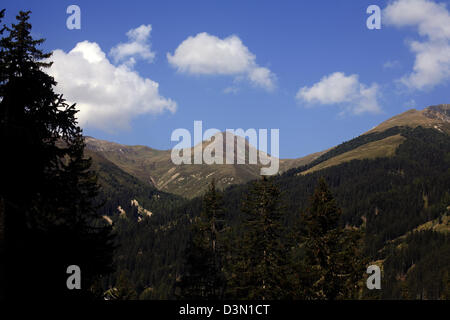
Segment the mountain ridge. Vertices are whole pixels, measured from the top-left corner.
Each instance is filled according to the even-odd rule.
[[[90,153],[97,153],[127,173],[137,178],[141,181],[160,190],[190,198],[201,195],[213,177],[216,181],[218,188],[223,189],[231,185],[244,183],[259,177],[262,164],[249,164],[248,159],[250,151],[254,151],[258,155],[260,151],[250,144],[242,137],[233,135],[224,137],[223,141],[224,147],[228,138],[234,138],[234,163],[225,165],[217,164],[208,165],[204,164],[188,164],[175,165],[171,159],[171,150],[159,150],[140,145],[130,146],[98,139],[89,136],[85,136],[86,148]],[[322,151],[296,159],[279,159],[280,173],[291,168],[309,163],[326,151]],[[237,140],[244,139],[245,153],[238,151],[237,142]],[[206,146],[212,147],[216,139],[210,141],[202,141],[203,151]],[[196,151],[195,147],[184,149],[192,157]],[[238,164],[238,159],[245,162],[245,164]],[[222,132],[221,134],[229,134]]]
[[[449,134],[450,134],[450,104],[440,104],[438,105],[432,105],[421,110],[411,109],[387,119],[378,125],[363,134],[367,134],[375,132],[383,131],[395,126],[404,126],[415,127],[419,126],[426,127],[430,127],[438,130],[442,130]]]
[[[175,165],[171,159],[171,150],[160,150],[141,145],[126,145],[85,136],[86,150],[99,154],[122,170],[144,183],[162,191],[178,195],[187,198],[191,198],[201,195],[206,189],[209,182],[214,178],[218,188],[223,189],[234,184],[241,184],[259,178],[262,164],[248,164],[249,152],[260,152],[243,137],[230,134],[229,132],[220,132],[212,138],[201,142],[203,151],[206,147],[213,147],[221,141],[215,137],[221,133],[225,160],[226,141],[230,138],[234,140],[234,164],[221,165],[217,164],[208,165],[204,164],[188,164]],[[309,168],[301,173],[305,174],[344,162],[356,159],[369,159],[377,157],[390,157],[403,141],[399,135],[397,138],[381,137],[375,141],[365,141],[361,144],[350,149],[327,158],[323,156],[334,151],[337,146],[298,158],[290,159],[279,159],[279,174],[294,168],[304,167],[323,158],[314,168]],[[395,127],[409,127],[413,128],[420,126],[433,129],[450,134],[450,104],[442,104],[427,107],[422,110],[411,109],[390,118],[358,137],[363,137],[387,131]],[[244,139],[245,153],[238,151],[237,144],[240,139]],[[182,150],[193,156],[196,150],[196,146]],[[237,164],[239,159],[246,164]]]

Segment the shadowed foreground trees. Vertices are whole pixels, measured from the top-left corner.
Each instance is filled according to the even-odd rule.
[[[225,275],[223,269],[224,264],[225,244],[224,235],[225,229],[222,205],[220,192],[216,190],[215,181],[213,180],[203,198],[202,212],[199,217],[194,218],[194,222],[191,229],[191,238],[186,249],[186,262],[187,266],[185,272],[177,286],[180,291],[179,297],[183,299],[202,299],[215,300],[223,298],[225,287]]]
[[[362,231],[352,228],[343,228],[339,226],[339,219],[342,213],[328,187],[324,178],[320,178],[313,195],[310,199],[309,207],[300,219],[300,225],[303,230],[300,234],[299,242],[304,254],[302,260],[298,262],[298,294],[300,298],[309,299],[325,299],[329,300],[357,298],[360,291],[358,283],[363,277],[366,266],[366,262],[363,255]]]
[[[83,157],[84,143],[81,128],[77,125],[75,105],[68,105],[62,97],[54,92],[55,80],[42,70],[51,65],[50,54],[37,49],[44,39],[34,40],[31,35],[30,12],[20,12],[16,18],[18,23],[2,27],[2,37],[0,41],[0,137],[2,153],[1,159],[2,177],[0,185],[0,201],[4,223],[6,250],[6,266],[5,273],[7,298],[22,298],[30,296],[37,299],[60,298],[68,297],[91,298],[100,292],[95,286],[100,277],[110,271],[112,252],[111,229],[102,222],[93,203],[98,191],[95,173],[90,171],[90,160]],[[66,286],[66,270],[69,265],[78,265],[81,269],[81,290],[68,290]]]
[[[242,236],[235,239],[229,265],[229,281],[228,296],[232,298],[266,300],[285,298],[288,294],[286,281],[287,265],[287,248],[283,240],[283,230],[282,223],[283,213],[279,198],[280,192],[270,179],[264,177],[253,185],[243,202],[242,210],[246,216],[244,223],[244,232]]]
[[[200,299],[219,299],[224,298],[253,300],[302,299],[325,299],[329,300],[358,298],[361,293],[359,285],[364,277],[366,265],[362,255],[362,232],[356,229],[340,227],[338,223],[341,213],[324,179],[320,179],[311,199],[309,208],[299,219],[300,228],[290,228],[283,225],[284,212],[279,190],[272,180],[265,178],[256,181],[242,200],[242,212],[244,216],[240,232],[236,230],[228,230],[228,242],[218,236],[223,227],[218,227],[215,223],[221,220],[223,209],[213,183],[205,196],[203,202],[202,214],[193,220],[192,239],[187,248],[187,266],[181,280],[177,285],[181,292],[179,298]],[[220,239],[220,251],[215,251],[214,239]],[[226,283],[225,295],[217,294],[223,290]]]

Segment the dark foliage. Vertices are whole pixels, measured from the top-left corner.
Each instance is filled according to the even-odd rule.
[[[221,198],[220,192],[216,190],[215,181],[213,180],[203,198],[202,211],[199,217],[195,217],[191,227],[191,237],[186,248],[186,261],[184,274],[177,285],[180,291],[178,298],[196,300],[217,300],[223,298],[226,284],[224,269],[224,265],[226,250],[225,238],[226,234],[226,230],[223,217]]]
[[[22,299],[30,294],[35,299],[64,298],[95,298],[100,279],[111,271],[112,250],[111,228],[102,223],[93,199],[99,194],[95,174],[89,169],[91,162],[84,157],[84,142],[81,129],[77,126],[75,105],[68,105],[62,97],[54,92],[55,80],[42,70],[51,65],[49,53],[44,53],[37,48],[44,40],[34,40],[31,35],[30,12],[19,12],[16,23],[2,28],[2,37],[0,41],[0,139],[3,152],[1,159],[2,177],[0,185],[0,200],[4,222],[6,250],[5,268],[7,298]],[[69,265],[78,265],[82,270],[81,290],[68,290],[66,286],[66,270]]]
[[[324,299],[328,300],[358,298],[359,289],[358,283],[365,268],[366,262],[362,254],[362,231],[357,229],[340,227],[338,222],[342,213],[341,209],[337,207],[336,202],[324,179],[320,178],[314,193],[309,202],[309,206],[305,213],[301,215],[300,222],[300,235],[300,248],[304,253],[297,263],[299,267],[298,288],[300,298],[307,299]]]
[[[228,297],[236,299],[266,300],[283,299],[288,293],[286,279],[288,271],[288,248],[284,236],[282,223],[283,211],[280,201],[280,189],[273,184],[272,180],[265,177],[253,184],[251,188],[243,200],[242,211],[245,215],[242,225],[244,232],[233,240],[233,245],[230,251]]]

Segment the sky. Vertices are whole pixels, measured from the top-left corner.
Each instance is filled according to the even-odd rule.
[[[415,0],[371,1],[324,1],[209,0],[121,1],[39,1],[5,0],[0,6],[7,9],[4,23],[10,24],[19,10],[31,10],[32,36],[47,39],[42,46],[43,51],[53,51],[53,66],[48,71],[59,84],[54,89],[79,108],[78,119],[85,135],[129,145],[145,145],[158,149],[171,149],[176,143],[171,140],[171,133],[178,128],[185,128],[192,132],[195,120],[203,121],[203,129],[280,129],[280,158],[295,158],[326,149],[362,134],[386,119],[412,108],[421,109],[434,104],[449,103],[450,71],[450,1]],[[371,5],[377,5],[381,10],[381,29],[368,29],[366,21],[372,15],[366,9]],[[80,29],[68,29],[67,21],[74,23],[72,10],[66,11],[71,4],[80,7]]]

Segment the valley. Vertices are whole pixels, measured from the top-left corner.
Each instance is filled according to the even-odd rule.
[[[284,205],[284,226],[290,231],[298,216],[305,208],[319,178],[324,176],[343,211],[339,223],[345,226],[352,226],[365,231],[365,253],[371,260],[381,264],[385,271],[381,292],[362,292],[363,297],[388,299],[417,298],[418,293],[425,298],[447,297],[449,287],[446,283],[450,253],[449,235],[450,181],[450,138],[448,132],[449,104],[426,108],[422,111],[408,111],[385,122],[364,134],[328,150],[301,159],[280,160],[284,171],[271,179],[281,190],[281,200]],[[119,274],[126,272],[140,299],[172,299],[174,285],[184,271],[184,256],[190,233],[190,226],[202,210],[202,194],[214,177],[218,179],[218,187],[222,190],[225,218],[236,236],[244,234],[241,200],[258,177],[258,167],[250,165],[194,165],[177,167],[171,164],[167,151],[159,151],[140,146],[124,146],[87,138],[88,152],[94,156],[94,164],[107,161],[98,171],[101,184],[105,183],[105,172],[111,178],[117,175],[116,181],[122,190],[109,199],[101,212],[112,220],[121,244],[116,262]],[[143,208],[139,209],[131,204],[135,198]],[[138,213],[144,209],[153,212],[151,216]],[[187,193],[188,188],[194,188],[195,192]],[[112,189],[117,189],[117,184],[111,183]],[[125,213],[118,212],[118,204]]]

